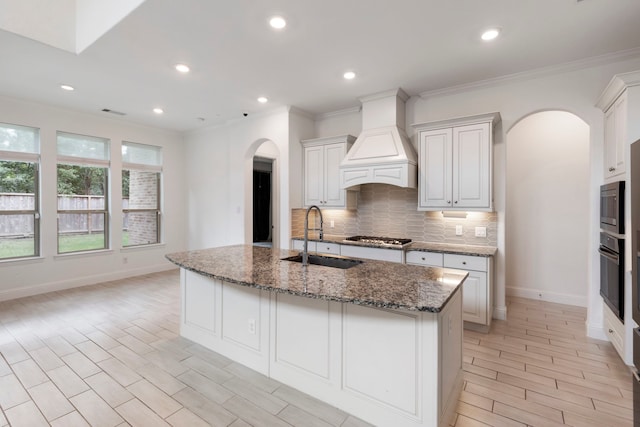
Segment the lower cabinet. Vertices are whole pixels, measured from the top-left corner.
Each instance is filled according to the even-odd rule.
[[[406,251],[406,263],[425,266],[451,268],[468,271],[469,275],[463,285],[463,317],[466,329],[473,329],[487,332],[491,323],[493,308],[492,302],[493,298],[492,292],[493,284],[492,266],[493,258],[455,254],[418,251]]]

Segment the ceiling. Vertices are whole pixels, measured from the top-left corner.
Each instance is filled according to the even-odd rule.
[[[315,2],[283,0],[147,0],[78,54],[61,49],[0,29],[0,56],[3,66],[0,75],[0,94],[98,114],[105,108],[123,112],[127,115],[107,117],[181,131],[239,119],[286,105],[318,114],[359,106],[359,97],[401,86],[410,95],[640,48],[640,1],[636,0],[383,0],[324,0]],[[482,42],[479,37],[483,29],[493,26],[502,28],[501,36],[493,42]],[[287,18],[287,27],[274,31],[267,22],[274,14]],[[182,75],[173,68],[176,63],[188,63],[192,72]],[[357,77],[349,82],[341,77],[346,70],[356,71]],[[60,84],[74,85],[74,92],[61,91]],[[153,107],[164,108],[164,115],[153,114]],[[260,95],[270,99],[265,105],[256,101]],[[0,15],[9,0],[1,0]]]

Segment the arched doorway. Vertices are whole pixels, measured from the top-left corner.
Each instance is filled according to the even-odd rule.
[[[278,231],[279,223],[279,166],[280,152],[276,144],[269,140],[261,140],[253,144],[249,151],[248,166],[251,170],[247,175],[247,192],[249,196],[246,201],[245,228],[245,243],[274,247],[279,247],[279,235]]]
[[[544,111],[527,116],[514,125],[507,134],[506,153],[506,219],[505,223],[506,267],[506,295],[518,296],[587,307],[588,291],[589,221],[590,217],[589,138],[589,126],[574,114],[562,111]]]

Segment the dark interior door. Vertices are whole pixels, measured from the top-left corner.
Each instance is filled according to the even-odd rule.
[[[271,172],[253,170],[253,242],[266,242],[271,241]]]

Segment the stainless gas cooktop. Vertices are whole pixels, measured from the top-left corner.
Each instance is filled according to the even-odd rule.
[[[411,242],[411,239],[401,238],[396,238],[373,236],[351,236],[344,239],[347,241],[357,242],[388,246],[402,246],[407,244]]]

